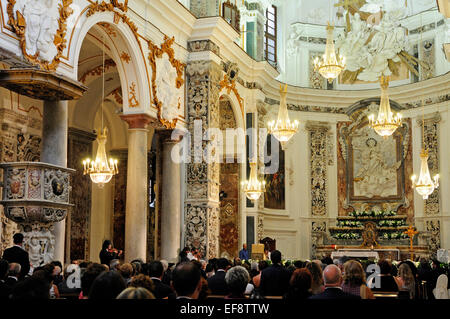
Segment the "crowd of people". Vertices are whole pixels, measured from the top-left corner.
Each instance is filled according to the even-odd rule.
[[[198,250],[186,248],[181,251],[178,263],[169,263],[164,260],[122,262],[119,258],[122,252],[112,248],[111,242],[105,240],[100,257],[101,263],[78,261],[63,268],[60,262],[56,261],[34,268],[30,266],[27,252],[22,248],[23,234],[15,234],[14,239],[14,246],[6,250],[0,260],[0,299],[49,299],[53,298],[80,299],[197,299],[204,300],[208,298],[233,299],[256,299],[273,298],[289,300],[318,299],[374,299],[377,292],[395,292],[399,298],[412,299],[448,299],[448,270],[441,267],[437,261],[421,260],[418,267],[412,262],[407,260],[397,264],[385,259],[377,262],[379,271],[372,275],[368,272],[370,261],[359,261],[343,257],[333,261],[329,256],[320,260],[286,262],[282,263],[282,253],[277,250],[271,251],[270,260],[255,262],[237,257],[232,260],[221,258],[203,259]],[[249,255],[240,254],[241,258]]]

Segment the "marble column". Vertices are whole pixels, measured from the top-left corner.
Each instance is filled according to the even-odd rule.
[[[174,147],[179,141],[170,139],[170,135],[163,134],[162,137],[162,188],[161,223],[161,258],[169,261],[170,262],[177,262],[180,250],[181,238],[181,164],[174,162],[171,157],[171,153]]]
[[[126,203],[125,230],[125,248],[124,246],[125,261],[129,262],[135,259],[140,259],[146,262],[147,229],[148,217],[147,219],[148,209],[148,171],[147,173],[148,134],[147,127],[151,120],[149,116],[145,114],[132,114],[128,115],[122,115],[121,118],[129,124],[128,134],[128,145],[127,178]]]
[[[44,101],[43,119],[42,142],[41,162],[58,165],[58,166],[67,167],[67,154],[68,132],[68,101]],[[64,220],[55,224],[53,233],[55,237],[55,244],[54,259],[63,262],[65,261],[65,257],[64,253],[66,237],[65,236],[65,228],[66,222]],[[70,251],[69,246],[67,251]]]

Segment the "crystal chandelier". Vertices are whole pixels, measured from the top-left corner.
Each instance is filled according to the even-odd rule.
[[[299,123],[297,120],[291,121],[289,118],[286,101],[287,86],[286,84],[284,90],[280,85],[280,96],[281,98],[279,111],[277,121],[273,120],[267,123],[268,129],[268,133],[274,135],[281,144],[283,150],[285,149],[285,145],[293,135],[295,135],[298,130]]]
[[[439,185],[439,174],[435,174],[432,181],[430,174],[427,162],[428,158],[428,150],[422,149],[420,154],[421,162],[420,174],[418,179],[416,183],[416,175],[411,176],[412,184],[413,188],[415,188],[418,193],[422,196],[424,200],[429,198],[428,197]]]
[[[401,115],[402,114],[398,113],[394,116],[393,112],[391,111],[389,99],[387,91],[389,84],[389,78],[387,77],[381,76],[380,80],[381,92],[380,105],[376,122],[374,114],[369,115],[369,126],[375,130],[377,134],[383,137],[387,137],[393,134],[397,128],[402,125],[402,120]]]
[[[334,79],[338,77],[341,72],[345,67],[345,58],[341,55],[337,56],[335,50],[333,39],[333,34],[334,26],[331,26],[328,22],[327,31],[327,36],[325,53],[319,61],[319,57],[316,57],[314,61],[314,69],[320,73],[324,78],[328,79],[328,83],[332,83]]]
[[[425,142],[424,135],[425,130],[424,125],[425,121],[424,116],[424,101],[422,98],[422,143],[423,147],[420,154],[421,164],[419,177],[417,181],[416,180],[417,178],[415,174],[411,176],[412,183],[412,187],[415,188],[418,193],[422,196],[424,200],[429,198],[428,197],[439,185],[439,174],[437,174],[433,177],[433,181],[431,178],[427,161],[429,156],[428,155],[428,150],[425,149]]]
[[[105,126],[102,131],[98,134],[97,139],[98,146],[95,161],[92,161],[89,159],[83,161],[84,171],[84,175],[89,174],[92,182],[97,184],[101,188],[112,179],[113,175],[117,174],[118,172],[117,160],[110,158],[109,161],[106,152],[107,130]],[[102,128],[103,126],[103,112],[104,90],[104,84],[105,58],[104,41],[103,44],[103,57],[102,80],[102,93],[101,112],[101,116]]]
[[[243,181],[241,183],[243,190],[245,193],[248,199],[253,200],[258,200],[260,197],[265,191],[265,183],[264,179],[263,181],[258,180],[257,175],[257,163],[255,162],[251,162],[250,165],[250,175],[249,180]]]

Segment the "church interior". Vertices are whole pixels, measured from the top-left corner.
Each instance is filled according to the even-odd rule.
[[[22,233],[32,268],[58,260],[64,265],[85,261],[100,262],[99,254],[106,239],[120,252],[120,262],[163,260],[176,264],[184,247],[197,252],[201,260],[238,257],[245,243],[250,260],[268,259],[274,250],[281,251],[283,262],[344,257],[418,261],[423,258],[449,264],[450,238],[450,1],[444,0],[96,0],[1,0],[0,63],[0,255],[13,244],[13,234]]]

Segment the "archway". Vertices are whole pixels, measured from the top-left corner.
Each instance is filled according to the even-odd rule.
[[[131,31],[122,26],[105,22],[111,18],[108,14],[100,14],[87,20],[79,32],[72,58],[75,65],[78,80],[90,88],[80,100],[69,105],[69,125],[76,134],[68,137],[74,141],[69,149],[69,162],[77,171],[74,182],[77,204],[74,208],[67,226],[66,260],[82,259],[97,260],[104,239],[113,239],[117,248],[124,249],[125,237],[125,217],[127,178],[128,138],[128,126],[118,115],[130,113],[151,113],[148,90],[144,89],[147,82],[145,62],[136,53],[137,42],[129,40]],[[102,189],[91,183],[87,176],[83,176],[81,163],[86,157],[95,158],[97,147],[94,131],[98,132],[104,126],[108,131],[108,138],[106,146],[107,153],[119,161],[119,173]],[[148,135],[149,145],[153,131],[150,130]]]

